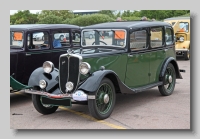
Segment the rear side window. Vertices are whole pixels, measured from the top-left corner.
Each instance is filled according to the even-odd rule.
[[[69,42],[70,36],[70,35],[69,31],[63,30],[55,30],[57,31],[53,31],[52,34],[52,46],[55,48],[69,47],[70,45],[70,40]]]
[[[130,34],[130,47],[131,51],[139,50],[147,48],[146,41],[147,43],[146,39],[147,41],[147,34],[146,30],[142,30],[140,31],[135,31]]]
[[[28,33],[27,39],[27,43],[28,49],[49,49],[50,47],[49,36],[48,32],[31,32],[33,33]]]
[[[23,32],[19,31],[10,31],[10,46],[17,47],[23,47],[23,41],[24,39]]]
[[[163,44],[163,36],[162,38],[163,34],[163,28],[161,27],[154,27],[156,28],[151,28],[150,30],[151,34],[150,39],[150,43],[152,48],[161,47]]]
[[[173,44],[173,38],[172,29],[170,28],[166,28],[165,35],[166,45],[169,45]]]

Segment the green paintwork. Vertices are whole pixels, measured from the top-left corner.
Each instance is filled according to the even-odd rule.
[[[98,57],[84,58],[83,57],[83,62],[87,62],[89,63],[91,67],[91,71],[92,73],[99,70],[101,66],[104,66],[106,71],[106,69],[109,70],[113,70],[118,76],[121,81],[124,82],[125,78],[126,68],[127,54],[117,54],[113,55],[109,54],[107,55],[102,56]],[[84,78],[84,76],[81,76],[81,78]]]
[[[150,57],[149,59],[150,53],[148,52],[146,53],[141,53],[133,54],[133,57],[128,57],[127,70],[125,82],[126,85],[131,88],[136,87],[147,85],[149,82],[149,74],[148,76],[149,71]]]
[[[159,77],[160,71],[162,67],[164,61],[166,57],[166,52],[163,50],[159,50],[155,51],[152,51],[150,54],[150,67],[149,71],[151,76],[150,77],[150,82],[148,83],[155,83],[159,81]]]
[[[10,75],[10,87],[12,87],[14,91],[15,90],[19,90],[24,89],[29,87],[25,85],[20,83],[12,77]]]

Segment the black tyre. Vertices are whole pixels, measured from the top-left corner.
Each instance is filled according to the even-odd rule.
[[[95,118],[99,120],[102,120],[108,118],[111,114],[114,108],[116,99],[116,95],[114,86],[112,82],[108,78],[104,78],[101,82],[99,87],[95,94],[95,99],[89,99],[88,102],[88,106],[90,114]]]
[[[158,86],[160,93],[164,96],[168,96],[172,94],[174,90],[176,81],[176,75],[174,67],[171,63],[169,63],[166,69],[163,79],[163,85]]]
[[[190,53],[191,52],[188,51],[184,52],[184,58],[185,60],[189,60],[190,58]]]
[[[54,106],[42,104],[41,99],[42,96],[41,95],[37,95],[33,94],[32,97],[33,104],[36,110],[40,113],[46,115],[47,114],[51,114],[55,112],[58,108],[58,106]]]

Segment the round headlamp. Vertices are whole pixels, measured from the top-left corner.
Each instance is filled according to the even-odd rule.
[[[47,61],[43,63],[43,68],[45,73],[51,73],[52,72],[54,68],[54,64],[52,62],[48,61]]]
[[[86,62],[82,62],[79,67],[79,70],[81,74],[85,75],[89,72],[91,68],[89,64]]]
[[[183,42],[184,41],[184,37],[180,37],[179,40],[179,41]]]
[[[67,91],[71,91],[74,87],[74,84],[71,82],[67,82],[65,86]]]
[[[39,86],[42,90],[43,89],[45,88],[47,84],[45,80],[40,80],[39,82]]]

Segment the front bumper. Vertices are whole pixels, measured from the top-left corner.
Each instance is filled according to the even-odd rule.
[[[41,91],[30,89],[25,89],[25,93],[34,94],[48,97],[49,98],[56,98],[54,99],[61,98],[67,98],[71,99],[72,97],[72,95],[70,94],[51,94],[47,92]]]

